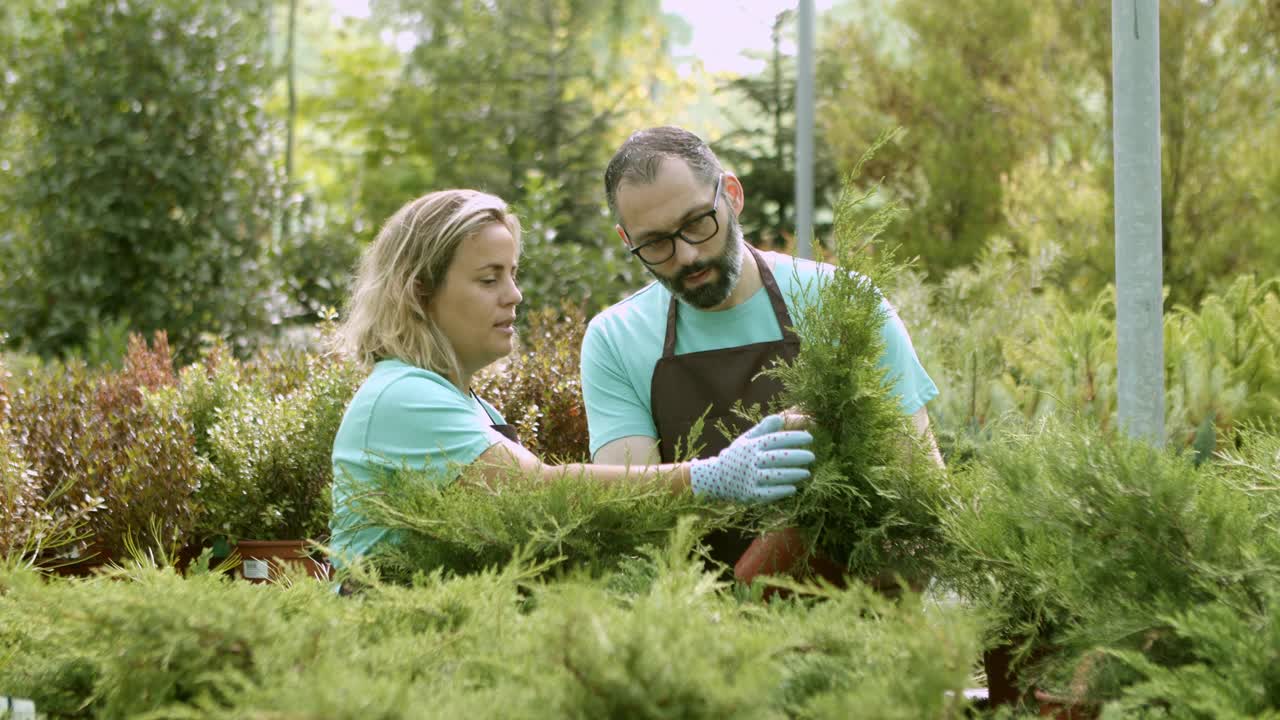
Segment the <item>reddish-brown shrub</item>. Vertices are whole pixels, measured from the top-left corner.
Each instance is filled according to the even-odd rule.
[[[191,430],[173,404],[148,401],[148,394],[177,382],[165,334],[158,333],[151,348],[138,336],[131,337],[123,368],[119,372],[92,373],[80,363],[53,364],[27,377],[13,399],[11,426],[19,448],[39,480],[41,496],[49,500],[53,511],[69,516],[89,516],[89,529],[97,545],[116,557],[123,556],[127,537],[133,536],[141,547],[162,547],[169,551],[186,541],[196,518],[192,499],[196,482],[196,458]]]
[[[566,304],[560,310],[546,309],[535,312],[529,319],[527,329],[521,336],[521,347],[504,361],[497,363],[474,380],[476,393],[494,405],[518,432],[522,444],[546,462],[584,462],[589,458],[587,424],[581,389],[579,363],[580,349],[587,322],[584,311]]]

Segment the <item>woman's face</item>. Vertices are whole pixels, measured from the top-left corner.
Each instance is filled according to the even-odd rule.
[[[519,251],[511,232],[502,224],[494,223],[460,242],[442,284],[428,304],[427,312],[451,343],[465,377],[458,380],[468,383],[470,375],[511,352],[513,348],[515,309],[522,297],[515,280]]]

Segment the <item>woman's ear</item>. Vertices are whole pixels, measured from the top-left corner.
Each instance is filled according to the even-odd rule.
[[[417,301],[424,315],[428,313],[430,309],[431,299],[432,296],[430,291],[420,279],[413,280],[413,294]]]

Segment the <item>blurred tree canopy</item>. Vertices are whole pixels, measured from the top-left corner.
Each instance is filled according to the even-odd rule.
[[[794,240],[795,216],[796,129],[795,106],[796,86],[795,59],[782,50],[784,41],[795,34],[795,14],[787,10],[775,17],[771,34],[772,51],[768,53],[749,53],[765,60],[766,68],[757,75],[733,77],[721,84],[732,104],[733,128],[712,145],[716,154],[742,180],[748,199],[740,216],[745,239],[764,250],[785,247]],[[830,209],[840,186],[838,174],[823,138],[818,136],[815,143],[815,207],[824,217],[816,218],[815,233],[820,237],[831,230]]]
[[[878,155],[864,181],[877,182],[909,208],[893,234],[933,275],[973,261],[994,238],[1012,236],[1026,252],[1044,251],[1044,242],[1058,246],[1071,258],[1058,269],[1088,297],[1113,279],[1110,4],[1057,0],[1032,5],[990,0],[953,4],[914,0],[875,3],[861,0],[845,4],[843,19],[827,25],[820,60],[820,122],[838,165],[846,170],[885,127],[901,126],[905,131],[894,148]],[[1275,2],[1226,1],[1161,3],[1161,106],[1165,280],[1175,301],[1192,302],[1244,271],[1275,272],[1280,266],[1280,223],[1276,222],[1280,135],[1280,59]],[[1044,220],[1053,226],[1032,231],[1041,247],[1023,246],[1027,228]],[[1036,203],[1010,194],[1035,193]]]
[[[785,245],[794,225],[794,21],[779,15],[762,70],[752,76],[711,75],[672,47],[688,29],[653,0],[371,0],[368,16],[340,17],[329,0],[64,0],[13,0],[0,4],[0,323],[9,345],[49,356],[122,345],[127,330],[167,329],[179,356],[189,357],[206,333],[232,337],[247,347],[342,303],[353,262],[383,220],[403,203],[430,190],[463,185],[497,193],[516,207],[526,227],[522,282],[530,310],[570,300],[592,312],[648,279],[642,268],[623,253],[604,207],[601,175],[612,151],[633,129],[661,123],[683,124],[702,134],[746,184],[745,234],[762,247]],[[922,0],[843,0],[819,19],[817,175],[818,235],[829,232],[829,198],[869,144],[888,129],[903,129],[858,180],[908,208],[890,234],[934,281],[990,256],[993,246],[1033,261],[1032,288],[1054,283],[1086,307],[1113,280],[1109,5],[1066,0],[1030,4],[988,0],[953,5]],[[1172,301],[1190,306],[1249,270],[1265,278],[1280,272],[1280,7],[1271,2],[1223,0],[1162,4],[1162,100],[1165,273]],[[292,128],[292,168],[285,178],[286,128]]]
[[[300,171],[314,179],[313,197],[346,220],[349,232],[365,240],[402,204],[432,189],[472,186],[498,195],[511,203],[524,220],[526,247],[522,283],[528,308],[568,298],[595,311],[637,285],[641,271],[622,252],[603,202],[603,169],[615,147],[635,128],[668,120],[668,108],[688,97],[688,83],[677,78],[666,47],[667,24],[656,0],[533,0],[374,0],[370,19],[350,19],[323,48],[316,82],[303,88],[300,103]],[[326,267],[324,253],[304,235],[292,242],[297,268]],[[402,50],[389,47],[384,37],[394,37]]]
[[[190,347],[200,333],[242,334],[260,325],[263,312],[257,301],[264,283],[263,249],[280,196],[266,141],[273,133],[262,103],[271,77],[263,54],[264,3],[254,0],[190,3],[183,0],[102,3],[95,0],[68,0],[54,8],[38,2],[10,9],[6,90],[11,106],[4,207],[9,233],[0,248],[5,292],[0,297],[5,329],[36,352],[51,353],[83,345],[98,326],[124,324],[144,332],[165,328],[181,347]]]

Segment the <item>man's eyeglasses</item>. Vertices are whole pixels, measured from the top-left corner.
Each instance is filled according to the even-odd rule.
[[[678,238],[691,245],[701,244],[716,235],[720,229],[717,217],[718,201],[722,187],[723,173],[721,173],[716,182],[711,209],[706,212],[692,218],[680,226],[675,232],[658,236],[630,249],[631,253],[650,266],[662,264],[671,258],[675,253],[675,243]]]

